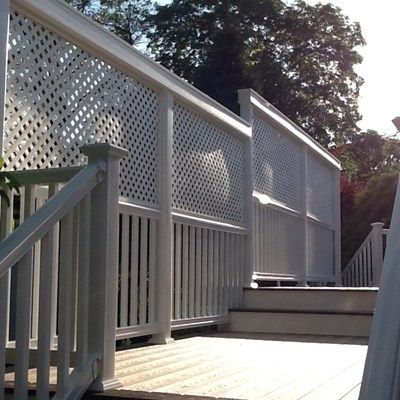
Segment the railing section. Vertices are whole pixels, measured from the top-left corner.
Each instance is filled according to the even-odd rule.
[[[372,324],[367,356],[359,398],[361,400],[393,400],[399,398],[400,391],[399,372],[400,315],[398,311],[398,305],[400,282],[399,255],[400,241],[400,181],[397,187],[396,196],[387,243],[380,281],[380,285]]]
[[[353,287],[364,287],[379,286],[381,272],[386,244],[386,237],[388,233],[389,229],[383,229],[384,224],[379,222],[371,223],[372,229],[361,245],[347,264],[342,273],[342,281],[344,286]]]
[[[253,224],[253,245],[255,249],[255,258],[253,268],[253,278],[282,281],[296,281],[300,284],[306,285],[311,282],[323,284],[340,284],[340,214],[339,181],[340,163],[305,133],[254,91],[246,89],[239,91],[239,102],[241,106],[241,115],[253,126],[252,149],[254,213]]]
[[[25,171],[14,173],[23,186],[20,194],[9,191],[10,206],[3,200],[1,206],[1,232],[3,239],[0,245],[0,280],[1,284],[0,301],[1,338],[0,355],[0,398],[4,398],[4,386],[9,381],[14,390],[14,399],[27,399],[29,383],[36,383],[37,397],[41,399],[48,398],[50,389],[56,390],[56,398],[79,398],[97,377],[100,385],[102,381],[114,378],[113,354],[115,337],[113,331],[104,335],[105,327],[114,327],[116,322],[99,319],[99,311],[114,316],[111,285],[105,292],[104,264],[95,261],[93,245],[98,253],[98,244],[104,260],[109,259],[112,248],[116,248],[116,241],[108,240],[106,246],[101,240],[102,230],[113,231],[107,223],[108,217],[103,212],[103,229],[97,227],[92,216],[101,211],[99,204],[108,202],[98,196],[107,194],[107,190],[101,185],[109,185],[111,173],[114,183],[118,175],[118,159],[112,164],[107,161],[108,144],[95,148],[96,157],[90,145],[86,150],[93,160],[86,168],[39,171]],[[111,336],[111,358],[109,348],[105,351],[104,338]],[[95,329],[90,323],[93,314],[97,314]],[[101,366],[100,360],[111,364],[111,370]],[[108,305],[102,308],[98,298],[103,298]],[[118,198],[114,195],[115,207]],[[110,213],[113,207],[107,206]],[[104,151],[105,158],[100,155]],[[62,186],[70,178],[69,182]]]

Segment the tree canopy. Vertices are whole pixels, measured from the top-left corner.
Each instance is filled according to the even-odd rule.
[[[65,0],[78,10],[91,17],[106,28],[119,36],[131,45],[139,45],[149,29],[148,18],[153,9],[153,4],[152,0]]]
[[[381,221],[389,227],[400,168],[400,141],[394,137],[379,135],[376,131],[368,130],[354,135],[351,142],[332,149],[333,154],[340,159],[343,169],[341,179],[341,208],[342,230],[342,258],[344,265],[353,254],[371,230],[370,223]]]
[[[174,0],[171,4],[156,7],[156,12],[148,17],[149,25],[153,27],[149,34],[149,49],[159,62],[230,108],[237,111],[237,88],[252,87],[322,143],[326,145],[332,142],[343,143],[358,130],[356,123],[360,118],[357,107],[359,88],[363,81],[353,68],[362,60],[356,49],[364,44],[359,24],[350,22],[340,9],[329,4],[311,6],[301,0],[286,2],[279,0]]]

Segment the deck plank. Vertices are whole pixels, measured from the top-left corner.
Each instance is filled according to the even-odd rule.
[[[352,338],[324,337],[295,335],[235,334],[216,333],[212,336],[201,336],[178,340],[163,346],[152,346],[121,353],[117,355],[116,374],[123,384],[121,389],[128,390],[196,396],[220,397],[237,399],[262,400],[314,400],[318,399],[337,400],[356,400],[366,354],[366,341]]]

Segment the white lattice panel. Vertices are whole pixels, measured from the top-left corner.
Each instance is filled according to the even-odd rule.
[[[308,275],[312,277],[334,277],[334,232],[330,229],[309,221],[308,226],[308,252],[309,262]]]
[[[90,55],[36,23],[15,12],[11,12],[9,52],[4,150],[7,167],[11,169],[58,167],[82,164],[84,160],[78,148],[85,143],[107,141],[125,148],[129,151],[129,156],[121,163],[121,195],[142,203],[157,204],[157,171],[158,97],[154,91],[100,60]]]
[[[298,144],[279,132],[279,131],[270,125],[259,115],[255,114],[253,127],[254,165],[254,189],[260,193],[265,194],[278,201],[294,209],[298,209],[300,204],[300,166],[301,148]]]
[[[307,164],[307,174],[308,178],[306,190],[307,194],[307,211],[322,221],[329,223],[332,223],[333,219],[333,201],[334,179],[334,175],[333,170],[315,156],[309,153]]]
[[[174,104],[174,143],[173,166],[173,206],[179,209],[234,222],[242,222],[243,214],[243,160],[244,146],[242,142],[225,132],[219,129],[200,116],[180,105]]]
[[[255,272],[264,273],[270,273],[278,275],[289,275],[302,276],[304,273],[304,244],[303,223],[301,218],[286,213],[267,206],[256,203],[254,212],[255,214],[255,231],[256,261]]]

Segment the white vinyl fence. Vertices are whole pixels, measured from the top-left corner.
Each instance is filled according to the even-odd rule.
[[[241,305],[241,291],[232,289],[251,282],[251,273],[256,278],[323,282],[336,280],[335,269],[339,261],[337,188],[338,164],[329,154],[270,106],[252,91],[242,91],[240,97],[241,107],[251,109],[250,125],[206,96],[87,20],[67,6],[54,0],[27,1],[12,0],[10,16],[3,147],[7,167],[15,170],[82,165],[84,158],[78,150],[82,144],[100,141],[107,141],[127,149],[129,154],[120,164],[120,236],[119,257],[118,338],[168,331],[182,324],[223,320],[230,305]],[[217,248],[223,257],[212,261],[196,254],[196,237],[204,237],[208,247]],[[198,288],[206,288],[216,296],[207,296],[207,305],[193,314],[185,305],[196,297]],[[219,273],[231,274],[233,281],[226,287],[220,284]],[[238,243],[239,254],[229,254],[230,237]],[[161,304],[173,304],[173,309],[160,311]],[[175,213],[185,219],[182,225],[175,223]],[[196,271],[197,263],[206,263],[206,270]],[[232,299],[220,304],[227,295]],[[248,201],[253,192],[254,202]]]
[[[66,183],[88,160],[79,150],[85,144],[107,142],[125,149],[127,154],[120,160],[118,206],[103,202],[103,212],[107,204],[116,212],[115,221],[119,227],[113,234],[118,244],[111,250],[116,259],[114,272],[117,286],[115,310],[116,338],[123,339],[151,334],[155,342],[164,343],[170,338],[171,330],[227,322],[229,309],[241,307],[243,286],[249,286],[253,279],[338,282],[339,253],[338,162],[320,146],[252,91],[240,91],[241,118],[58,0],[11,0],[0,3],[0,94],[0,112],[1,150],[8,170],[23,171],[33,180],[32,170],[56,169],[58,180],[38,182],[35,200],[30,212],[40,211],[61,183]],[[41,275],[36,266],[41,263],[39,245],[32,243],[33,269],[27,285],[32,284],[30,344],[33,348],[40,328]],[[9,287],[13,282],[7,278],[7,319],[14,316]],[[92,210],[100,235],[109,229],[101,225],[104,215]],[[58,283],[54,281],[51,289],[52,307],[57,307]],[[55,221],[55,248],[64,246]],[[72,237],[77,223],[75,212],[71,211]],[[74,290],[70,312],[78,312]],[[79,281],[71,269],[71,286]],[[51,340],[57,341],[53,323]],[[100,175],[104,172],[101,165],[97,165]],[[12,339],[8,332],[7,343]]]
[[[345,267],[342,273],[342,280],[343,286],[352,287],[369,287],[373,286],[378,287],[380,280],[383,261],[389,229],[383,229],[384,224],[380,222],[371,223],[372,229]]]
[[[253,128],[252,133],[254,188],[254,242],[255,250],[254,279],[267,279],[281,281],[295,281],[305,284],[310,282],[338,284],[341,278],[340,271],[340,205],[339,190],[340,164],[325,150],[269,103],[252,90],[239,90],[239,99],[242,117],[250,122]]]

